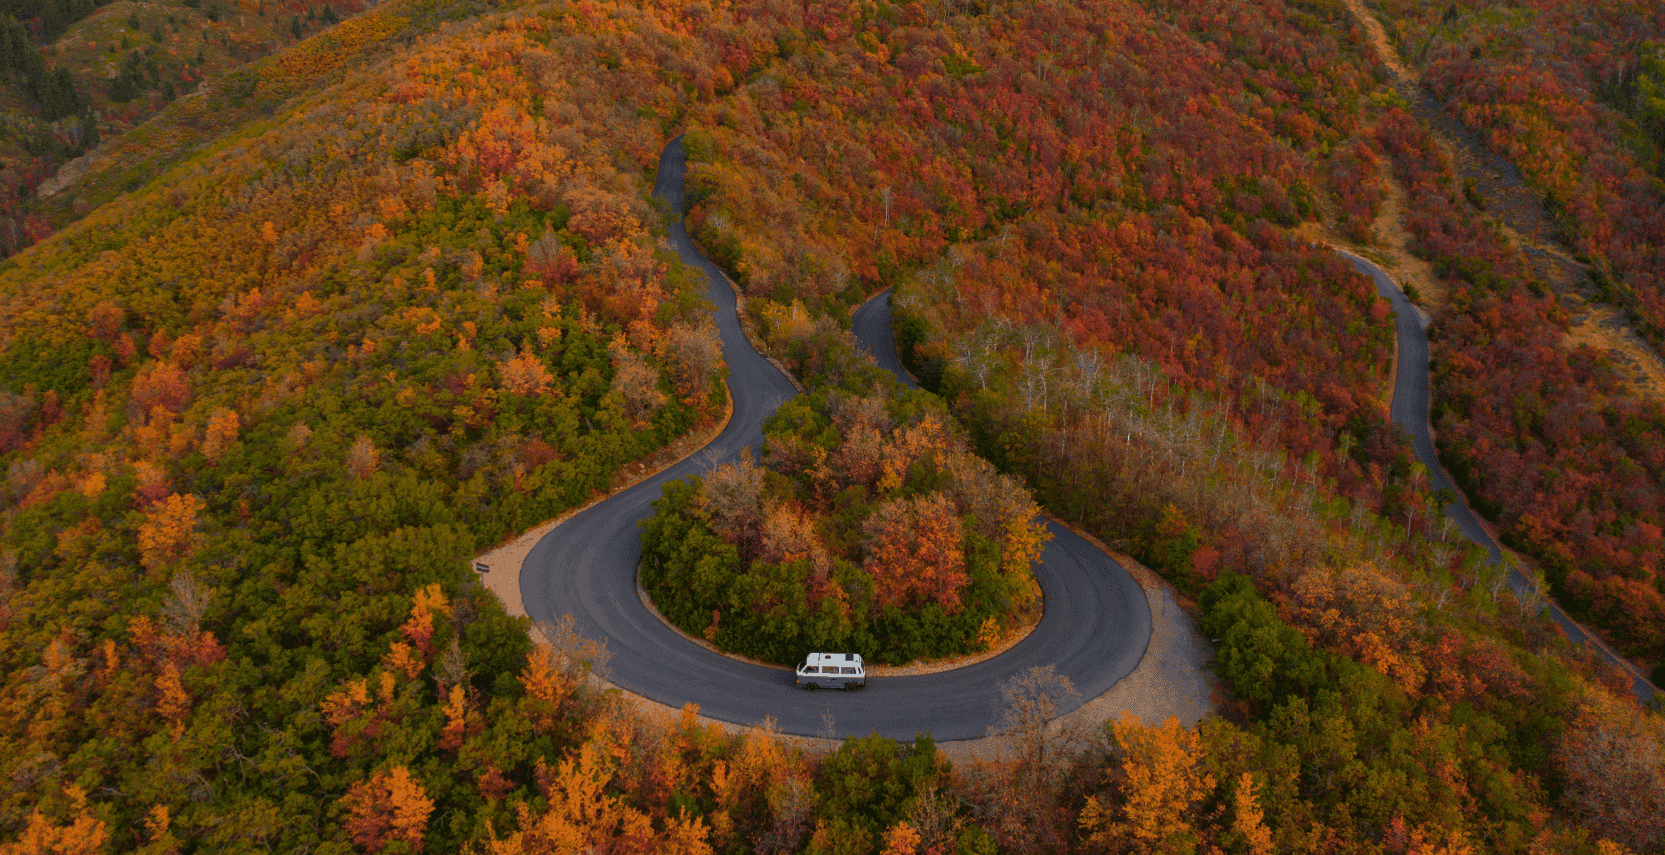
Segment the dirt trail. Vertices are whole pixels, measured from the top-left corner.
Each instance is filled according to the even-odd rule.
[[[1362,0],[1344,0],[1345,5],[1364,29],[1366,38],[1380,61],[1392,71],[1396,78],[1402,81],[1416,82],[1416,76],[1402,64],[1396,50],[1388,39],[1380,22],[1364,5]]]
[[[1397,90],[1411,103],[1413,114],[1431,129],[1472,198],[1477,198],[1486,213],[1499,224],[1505,237],[1528,263],[1536,277],[1550,286],[1572,323],[1561,344],[1569,351],[1584,344],[1604,352],[1637,394],[1665,400],[1665,360],[1639,336],[1622,311],[1602,301],[1588,266],[1579,261],[1559,225],[1546,213],[1536,193],[1530,189],[1514,165],[1495,153],[1429,92],[1422,88],[1418,76],[1403,63],[1376,16],[1359,0],[1344,0],[1379,60],[1393,73]],[[1403,186],[1390,174],[1384,176],[1386,196],[1374,227],[1377,243],[1400,282],[1414,286],[1424,305],[1434,311],[1444,303],[1444,290],[1428,263],[1412,256],[1404,217],[1407,199]]]
[[[1598,350],[1606,350],[1620,371],[1636,389],[1653,398],[1665,400],[1665,363],[1655,351],[1639,338],[1628,318],[1618,308],[1605,304],[1590,304],[1577,316],[1565,339],[1567,347],[1588,345]]]
[[[1385,167],[1383,182],[1386,192],[1379,215],[1372,228],[1379,246],[1382,247],[1402,282],[1414,285],[1420,302],[1426,306],[1435,307],[1443,305],[1446,297],[1444,285],[1427,261],[1415,255],[1410,249],[1410,238],[1405,222],[1408,199],[1404,187],[1392,173],[1390,167]]]
[[[1385,166],[1380,182],[1385,195],[1372,229],[1375,252],[1368,252],[1332,234],[1326,234],[1324,244],[1374,256],[1393,271],[1398,282],[1414,289],[1419,303],[1432,311],[1445,303],[1445,289],[1429,263],[1410,252],[1410,235],[1406,226],[1407,192],[1389,167]],[[1419,77],[1405,66],[1377,17],[1365,7],[1362,0],[1343,0],[1346,6],[1362,28],[1367,42],[1380,62],[1389,69],[1399,90],[1409,94],[1420,88]]]

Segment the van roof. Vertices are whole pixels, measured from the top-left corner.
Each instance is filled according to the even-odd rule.
[[[810,653],[806,658],[807,663],[816,663],[833,661],[844,662],[850,662],[861,665],[863,661],[860,654],[846,653]]]

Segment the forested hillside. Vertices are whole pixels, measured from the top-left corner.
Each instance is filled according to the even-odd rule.
[[[17,783],[0,804],[8,836],[96,815],[115,849],[173,840],[204,850],[422,836],[422,830],[367,832],[342,816],[426,803],[439,811],[427,834],[441,852],[483,833],[488,818],[507,834],[514,812],[482,795],[533,784],[540,726],[515,714],[496,717],[531,729],[517,738],[456,729],[492,708],[521,703],[528,637],[470,577],[466,557],[607,487],[614,469],[721,411],[717,347],[700,291],[652,236],[662,217],[644,198],[662,136],[651,89],[632,84],[641,112],[615,99],[593,52],[547,50],[528,29],[557,25],[532,16],[429,41],[369,74],[290,103],[279,122],[250,127],[176,169],[151,191],[124,197],[12,261],[0,275],[7,477],[4,558],[5,775]],[[458,763],[465,736],[483,741]]]
[[[1403,51],[1423,68],[1429,86],[1492,149],[1516,165],[1578,250],[1593,266],[1608,296],[1626,307],[1653,343],[1665,343],[1665,288],[1658,236],[1665,228],[1665,103],[1661,101],[1665,64],[1665,12],[1657,4],[1610,0],[1573,6],[1553,2],[1501,3],[1402,4],[1383,3]]]
[[[694,157],[711,150],[709,167],[694,171],[696,232],[754,295],[827,306],[859,282],[884,283],[906,269],[933,289],[929,303],[947,331],[968,331],[993,313],[1024,326],[1038,324],[1100,355],[1137,354],[1183,387],[1225,396],[1242,424],[1333,480],[1343,496],[1427,535],[1441,527],[1406,447],[1380,416],[1390,332],[1370,286],[1327,249],[1305,245],[1280,227],[1320,219],[1344,233],[1368,237],[1381,194],[1376,177],[1388,167],[1409,191],[1408,229],[1454,297],[1435,319],[1437,424],[1453,469],[1510,543],[1538,561],[1567,604],[1648,669],[1665,665],[1665,598],[1658,587],[1665,410],[1626,387],[1601,352],[1558,346],[1568,321],[1528,256],[1498,232],[1497,219],[1382,77],[1341,5],[1241,7],[1228,21],[1193,3],[1161,3],[1149,10],[1041,7],[1023,13],[1024,28],[1001,27],[1001,16],[967,16],[948,25],[949,36],[877,17],[845,49],[781,64],[715,106],[691,135]],[[1017,418],[1059,392],[1048,380],[1050,349],[1026,335],[1016,421],[993,431],[1034,431]],[[980,333],[930,345],[925,373],[956,362],[980,378],[990,371],[989,336]],[[1123,536],[1161,514],[1147,506],[1118,524]],[[1060,465],[1060,477],[1081,477],[1079,467]]]
[[[172,104],[95,171],[145,180],[99,185],[79,220],[0,266],[0,449],[6,469],[0,563],[0,851],[1272,852],[1656,851],[1665,842],[1662,725],[1444,534],[1425,478],[1385,416],[1392,343],[1387,308],[1343,262],[1288,231],[1318,220],[1367,236],[1382,167],[1434,163],[1342,8],[1326,2],[1181,3],[556,3],[517,3],[447,24],[457,8],[392,1],[252,66],[219,96]],[[1231,697],[1198,729],[1108,721],[1071,746],[1012,716],[1013,762],[950,766],[928,740],[853,739],[820,757],[760,729],[745,736],[643,714],[587,681],[606,655],[557,626],[538,645],[474,579],[467,557],[607,489],[619,467],[722,413],[721,360],[695,279],[655,237],[666,215],[646,200],[658,151],[687,127],[692,230],[747,291],[750,316],[772,353],[822,391],[772,424],[770,501],[823,514],[799,545],[757,538],[787,564],[864,531],[880,503],[830,501],[790,479],[794,451],[859,458],[849,436],[963,437],[1008,479],[961,459],[965,472],[1022,492],[1158,568],[1197,606]],[[902,344],[939,402],[863,403],[863,370],[840,325],[844,309],[894,283]],[[899,471],[888,505],[918,512],[955,472],[947,465]],[[1600,357],[1575,353],[1596,383]],[[1656,472],[1635,489],[1658,500]],[[975,512],[942,524],[976,530]]]
[[[1267,403],[1281,441],[1305,454],[1350,428],[1364,459],[1385,468],[1400,449],[1369,426],[1381,423],[1380,388],[1391,357],[1391,335],[1371,288],[1330,252],[1296,243],[1281,228],[1318,214],[1325,152],[1350,145],[1371,80],[1360,56],[1343,54],[1345,14],[1331,9],[1329,23],[1303,11],[1282,27],[1256,26],[1249,6],[1237,24],[1266,42],[1249,55],[1259,67],[1221,53],[1212,40],[1239,47],[1226,24],[1173,5],[1153,16],[1138,6],[1062,7],[953,19],[945,33],[876,18],[842,50],[815,53],[759,77],[690,134],[691,158],[712,150],[710,167],[693,170],[694,196],[713,194],[692,211],[697,234],[754,295],[821,306],[867,282],[884,283],[905,269],[921,281],[946,284],[954,328],[998,315],[1015,324],[1047,324],[1072,340],[1150,359],[1186,386]],[[976,374],[989,354],[957,353],[937,342],[932,364],[965,361]],[[1023,403],[1039,404],[1055,391],[1037,373]],[[1322,95],[1306,101],[1297,90],[1322,74]],[[882,49],[862,47],[883,34]]]
[[[1480,508],[1496,521],[1505,541],[1540,562],[1559,598],[1583,619],[1601,628],[1620,650],[1665,675],[1665,599],[1660,578],[1665,404],[1655,383],[1575,335],[1587,299],[1619,306],[1658,359],[1661,291],[1659,244],[1665,200],[1655,82],[1665,24],[1656,5],[1615,2],[1589,4],[1383,4],[1386,24],[1426,86],[1409,112],[1440,125],[1438,134],[1392,112],[1376,133],[1412,199],[1407,223],[1418,253],[1433,263],[1452,299],[1435,310],[1436,424],[1448,462]]]
[[[136,147],[125,136],[178,98],[207,94],[213,87],[236,83],[229,73],[276,50],[328,29],[369,5],[353,0],[319,4],[290,0],[259,0],[253,3],[193,0],[172,3],[78,0],[51,0],[43,3],[8,3],[0,15],[0,190],[0,257],[17,251],[118,194],[138,187],[153,174],[144,163],[156,160],[154,130]],[[127,153],[122,176],[107,176],[74,194],[60,195],[91,170],[78,164],[61,176],[54,174],[70,160],[96,150],[102,141]],[[222,103],[219,108],[198,113],[189,139],[173,141],[197,148],[251,117]],[[330,63],[350,60],[355,51],[352,37],[313,46],[335,54]]]
[[[1375,63],[1353,18],[1339,5],[1239,4],[1229,16],[1198,3],[1011,6],[947,19],[877,13],[847,27],[841,48],[751,58],[751,80],[706,110],[690,134],[695,232],[738,276],[761,323],[795,300],[830,308],[849,300],[850,282],[899,280],[900,335],[922,380],[943,392],[988,459],[1028,481],[1047,505],[1198,592],[1226,571],[1247,572],[1278,609],[1234,605],[1220,665],[1245,697],[1248,720],[1280,723],[1315,710],[1291,700],[1331,691],[1438,726],[1469,728],[1450,679],[1469,680],[1487,697],[1533,697],[1579,722],[1604,689],[1572,689],[1562,666],[1510,653],[1508,667],[1481,650],[1542,649],[1555,635],[1443,521],[1425,471],[1384,416],[1390,332],[1385,307],[1341,259],[1284,231],[1306,219],[1364,238],[1384,195],[1374,180],[1391,165],[1418,190],[1412,214],[1420,245],[1452,283],[1474,290],[1438,328],[1440,346],[1465,351],[1466,397],[1439,412],[1463,453],[1465,405],[1481,415],[1507,407],[1527,380],[1568,420],[1567,441],[1615,446],[1580,483],[1632,486],[1603,496],[1609,535],[1646,566],[1647,525],[1625,502],[1651,503],[1658,494],[1649,408],[1618,398],[1624,386],[1595,351],[1560,352],[1529,344],[1553,323],[1554,310],[1516,269]],[[1655,827],[1597,792],[1573,753],[1582,732],[1498,702],[1483,716],[1515,742],[1504,765],[1561,793],[1562,805],[1633,841],[1654,841]],[[1512,826],[1500,802],[1429,822],[1483,848],[1512,849]],[[1362,663],[1385,681],[1367,689],[1352,671],[1247,639],[1283,622],[1324,656]],[[1345,807],[1302,786],[1298,802],[1332,804],[1335,833],[1351,840],[1367,833],[1380,792]],[[1607,619],[1600,625],[1627,642],[1659,623]],[[1378,754],[1361,774],[1425,777]],[[1344,705],[1322,714],[1364,734],[1364,710]],[[1659,793],[1659,766],[1643,759],[1630,780]],[[1267,724],[1266,743],[1302,751],[1292,732]],[[1315,668],[1286,689],[1255,688],[1259,680]],[[1629,680],[1601,665],[1585,673],[1623,693]],[[1288,802],[1267,812],[1286,831],[1295,812]],[[1475,312],[1501,347],[1475,327],[1456,323]],[[1392,727],[1363,739],[1395,743]],[[1542,478],[1577,467],[1565,457]],[[1306,774],[1324,764],[1303,754]]]

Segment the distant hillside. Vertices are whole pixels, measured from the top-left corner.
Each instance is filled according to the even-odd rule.
[[[0,13],[0,52],[7,57],[0,65],[0,121],[0,256],[8,255],[85,212],[90,203],[43,205],[34,200],[34,190],[70,160],[124,135],[178,98],[190,96],[208,81],[302,39],[314,36],[369,6],[362,0],[335,0],[333,6],[296,0],[141,2],[55,2],[14,5]],[[48,183],[49,196],[63,189]]]

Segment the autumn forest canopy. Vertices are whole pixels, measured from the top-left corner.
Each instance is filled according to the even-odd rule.
[[[1653,852],[1665,847],[1665,723],[1612,662],[1568,639],[1440,513],[1447,501],[1388,414],[1395,355],[1392,308],[1328,243],[1381,260],[1431,315],[1433,418],[1443,462],[1525,572],[1644,675],[1665,675],[1665,404],[1621,356],[1580,334],[1582,305],[1601,306],[1657,354],[1665,302],[1658,235],[1665,229],[1665,11],[1650,3],[1113,0],[930,2],[388,0],[370,7],[283,2],[65,3],[0,8],[0,250],[0,852],[1451,852]],[[1036,619],[1042,509],[1156,570],[1212,649],[1217,711],[1197,724],[1120,719],[1048,731],[1060,687],[1041,674],[1002,687],[1004,760],[951,763],[931,738],[855,737],[820,751],[763,726],[738,735],[605,692],[602,641],[514,616],[477,579],[469,559],[622,484],[629,466],[728,417],[721,349],[701,274],[671,252],[665,227],[680,214],[702,250],[737,282],[751,338],[807,389],[769,419],[759,455],[667,487],[643,533],[642,583],[667,621],[726,650],[771,662],[847,647],[893,663],[983,651]],[[902,390],[855,348],[849,310],[891,287],[898,347],[925,391]],[[659,152],[685,133],[686,211],[650,199]]]

